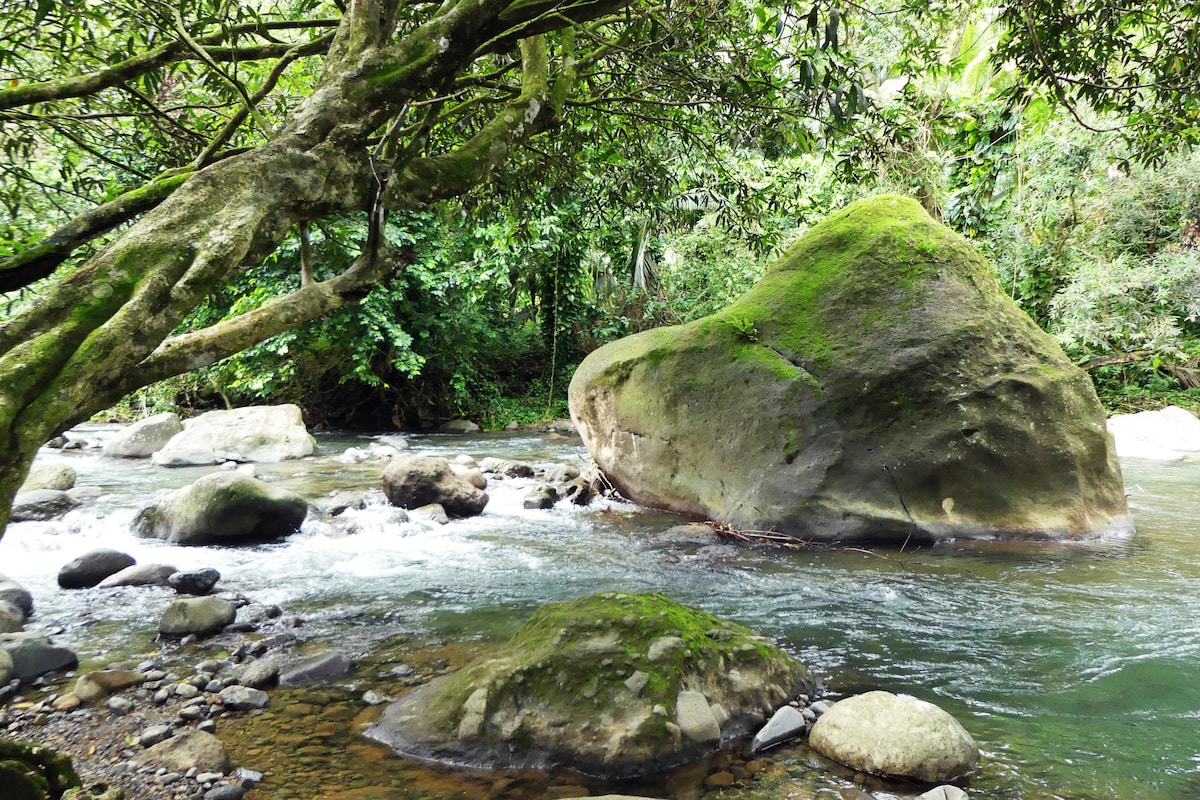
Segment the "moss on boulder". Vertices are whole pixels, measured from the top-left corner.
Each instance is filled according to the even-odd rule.
[[[6,800],[58,800],[67,789],[80,786],[80,781],[68,757],[42,746],[0,738],[0,796]]]
[[[606,593],[541,607],[496,657],[483,659],[426,686],[390,707],[368,734],[409,756],[483,767],[545,767],[562,764],[582,772],[608,778],[623,778],[654,773],[705,756],[726,740],[749,733],[801,688],[813,688],[806,669],[777,647],[743,627],[671,601],[664,596]]]
[[[1000,289],[987,263],[966,240],[932,219],[914,200],[882,195],[856,203],[819,224],[785,254],[755,287],[721,312],[685,325],[653,330],[614,342],[592,353],[578,369],[570,387],[571,415],[596,463],[622,493],[639,503],[723,521],[742,529],[776,530],[821,540],[926,541],[976,535],[1076,537],[1132,528],[1114,448],[1090,380]]]

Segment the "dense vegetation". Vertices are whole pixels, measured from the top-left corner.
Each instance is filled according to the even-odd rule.
[[[751,285],[771,256],[816,220],[855,197],[886,189],[907,192],[990,254],[1002,285],[1091,372],[1114,408],[1192,399],[1200,380],[1200,189],[1195,188],[1200,36],[1196,7],[1157,0],[1132,8],[1106,0],[1015,0],[984,8],[956,2],[797,5],[781,0],[646,2],[631,0],[353,0],[201,0],[185,7],[165,2],[38,0],[9,9],[0,21],[0,293],[0,428],[9,443],[0,485],[9,486],[45,436],[124,399],[122,414],[155,407],[295,401],[316,424],[417,428],[465,414],[490,427],[560,415],[571,369],[591,348],[626,333],[711,313]]]

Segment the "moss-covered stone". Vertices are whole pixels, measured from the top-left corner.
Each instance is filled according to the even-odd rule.
[[[41,746],[0,738],[0,796],[6,800],[57,800],[70,788],[80,786],[80,781],[68,757]]]
[[[487,767],[566,765],[583,772],[613,778],[650,774],[700,757],[716,748],[720,740],[748,733],[802,687],[812,688],[806,669],[774,645],[741,626],[672,602],[666,596],[607,593],[541,607],[495,658],[484,659],[427,686],[392,707],[367,734],[409,755]]]
[[[977,535],[1076,537],[1131,527],[1116,456],[1090,380],[999,288],[986,262],[967,241],[933,219],[913,200],[885,195],[854,204],[821,223],[788,251],[754,288],[712,317],[625,338],[596,351],[578,368],[570,390],[571,414],[596,462],[622,493],[640,503],[723,521],[747,530],[776,530],[821,540],[923,541]]]

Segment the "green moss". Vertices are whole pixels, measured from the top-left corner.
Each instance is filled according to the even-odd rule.
[[[73,768],[69,758],[44,747],[0,738],[0,796],[7,800],[58,800],[68,789],[80,786],[80,780]]]

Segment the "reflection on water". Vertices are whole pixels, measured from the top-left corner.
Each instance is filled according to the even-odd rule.
[[[604,590],[658,591],[770,634],[815,666],[835,693],[880,687],[929,699],[953,713],[978,740],[988,757],[974,788],[989,798],[1193,798],[1200,794],[1200,539],[1194,532],[1200,513],[1200,465],[1125,464],[1126,483],[1139,529],[1134,539],[1085,545],[957,543],[903,553],[829,549],[798,551],[734,547],[686,549],[654,547],[654,536],[679,519],[611,501],[584,509],[524,510],[521,502],[530,480],[497,481],[484,516],[443,526],[392,523],[382,502],[354,514],[355,532],[347,535],[315,521],[287,542],[251,548],[183,548],[136,539],[128,531],[134,513],[160,491],[189,483],[206,469],[163,470],[142,462],[105,462],[86,452],[44,454],[77,468],[80,483],[100,486],[107,495],[58,522],[14,524],[0,544],[2,570],[31,589],[39,612],[34,627],[58,631],[63,641],[96,658],[122,641],[146,650],[167,594],[161,590],[61,592],[53,580],[61,564],[100,545],[128,551],[142,563],[169,563],[180,568],[217,567],[223,585],[306,616],[301,636],[363,653],[394,634],[483,643],[504,639],[539,604]],[[335,455],[369,440],[324,436],[316,460],[259,469],[262,475],[314,498],[345,487],[377,488],[379,464],[340,464]],[[448,456],[463,452],[547,463],[578,460],[584,455],[577,441],[526,435],[412,437],[414,449]],[[798,749],[787,756],[802,771],[808,755]],[[109,431],[89,430],[99,440]]]

